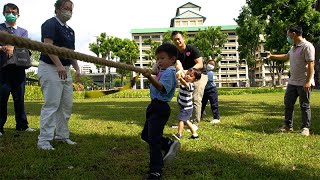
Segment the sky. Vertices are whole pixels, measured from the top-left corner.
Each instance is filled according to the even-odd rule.
[[[208,19],[204,22],[204,26],[236,25],[234,18],[238,17],[242,6],[244,6],[246,0],[73,0],[74,6],[72,18],[66,23],[74,29],[76,37],[76,51],[91,55],[95,55],[88,49],[89,43],[95,42],[96,38],[100,33],[105,32],[109,35],[121,38],[127,38],[131,39],[130,29],[151,28],[161,28],[170,26],[170,20],[175,17],[176,9],[186,3],[190,2],[201,7],[200,14]],[[0,0],[0,4],[1,12],[5,3],[15,3],[19,8],[20,12],[20,16],[17,21],[17,25],[22,27],[28,30],[30,39],[40,41],[41,33],[41,24],[46,20],[54,16],[54,4],[56,0]],[[4,23],[4,17],[0,15],[0,21]]]

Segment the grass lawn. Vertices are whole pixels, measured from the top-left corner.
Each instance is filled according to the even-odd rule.
[[[313,92],[311,99],[313,123],[310,137],[304,137],[299,134],[301,119],[299,106],[297,104],[294,120],[294,133],[276,133],[275,130],[282,124],[283,116],[283,92],[278,93],[235,95],[219,95],[221,118],[221,124],[215,126],[209,123],[212,117],[207,105],[207,114],[200,124],[199,132],[200,140],[190,140],[186,138],[181,140],[182,148],[175,161],[165,167],[163,177],[168,180],[181,179],[299,179],[320,179],[320,113],[320,92]],[[149,158],[147,144],[140,139],[140,133],[145,120],[145,110],[150,98],[107,98],[74,100],[73,114],[70,121],[71,139],[76,141],[79,145],[71,146],[66,144],[53,142],[56,151],[39,151],[36,145],[39,132],[39,117],[42,101],[26,101],[26,107],[30,127],[37,128],[37,132],[18,132],[14,131],[15,123],[13,113],[13,102],[9,103],[9,116],[5,127],[6,135],[0,138],[0,179],[91,179],[130,180],[141,179],[147,170]],[[178,130],[169,128],[177,123],[178,107],[175,98],[171,103],[172,113],[169,121],[165,129],[165,135],[170,136]],[[188,137],[191,133],[184,131],[184,137]]]

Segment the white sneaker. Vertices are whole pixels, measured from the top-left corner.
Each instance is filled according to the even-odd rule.
[[[36,130],[32,128],[28,128],[23,131],[30,132],[35,132]]]
[[[50,150],[48,151],[53,150],[55,150],[55,148],[53,148],[53,147],[50,143],[49,141],[45,141],[47,142],[43,142],[39,143],[39,141],[37,147],[38,145],[38,149],[43,150]]]
[[[220,123],[220,119],[214,119],[209,123],[216,124]]]
[[[301,135],[308,136],[310,135],[309,128],[303,128],[302,133],[301,131]]]
[[[165,153],[163,160],[165,164],[169,163],[176,157],[179,150],[180,150],[181,146],[180,142],[177,140],[173,140],[170,145],[170,147],[168,151],[166,152]]]
[[[63,141],[70,145],[76,145],[77,143],[69,139],[66,139]]]
[[[76,145],[77,143],[73,141],[68,138],[64,139],[62,139],[56,136],[55,139],[55,141],[64,142],[70,145]]]
[[[0,136],[2,136],[3,135],[0,131]]]

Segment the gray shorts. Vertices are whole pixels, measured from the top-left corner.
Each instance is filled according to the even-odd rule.
[[[191,115],[192,117],[193,108],[189,109],[183,109],[180,105],[180,112],[178,116],[178,120],[181,120],[185,122],[188,120],[190,120]]]

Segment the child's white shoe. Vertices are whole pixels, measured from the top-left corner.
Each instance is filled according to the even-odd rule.
[[[220,119],[214,119],[209,123],[216,124],[220,123]]]

